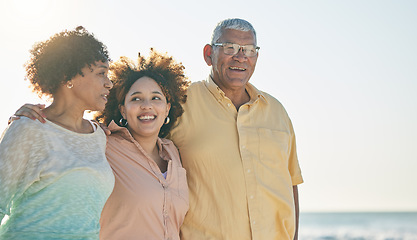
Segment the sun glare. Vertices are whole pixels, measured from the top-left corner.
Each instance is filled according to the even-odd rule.
[[[16,0],[12,1],[8,1],[5,6],[9,5],[10,11],[19,16],[22,20],[25,19],[30,19],[34,17],[39,17],[44,15],[47,11],[49,7],[47,6],[50,6],[51,0]]]

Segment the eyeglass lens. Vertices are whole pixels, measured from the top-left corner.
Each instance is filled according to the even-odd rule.
[[[226,43],[223,45],[224,53],[230,55],[234,55],[238,53],[241,47],[244,54],[249,57],[252,57],[256,55],[257,51],[256,47],[253,45],[247,45],[241,46],[237,44],[230,43]]]

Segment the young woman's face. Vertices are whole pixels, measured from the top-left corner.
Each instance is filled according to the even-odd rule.
[[[165,96],[159,85],[151,78],[145,76],[138,79],[131,87],[125,97],[124,105],[120,106],[120,111],[123,117],[127,120],[128,124],[127,127],[134,138],[137,140],[149,137],[157,137],[162,126],[163,125],[168,114],[171,106],[167,101]]]

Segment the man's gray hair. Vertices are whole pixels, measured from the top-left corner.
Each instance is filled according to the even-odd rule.
[[[213,44],[217,42],[222,35],[224,29],[232,29],[242,31],[249,31],[253,32],[255,40],[255,46],[257,43],[256,32],[252,25],[247,21],[242,19],[236,18],[232,18],[234,19],[227,19],[222,21],[218,23],[213,32],[212,37],[211,44]]]

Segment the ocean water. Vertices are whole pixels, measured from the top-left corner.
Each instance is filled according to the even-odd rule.
[[[299,240],[417,240],[417,212],[374,212],[370,213],[300,213],[300,221]]]

